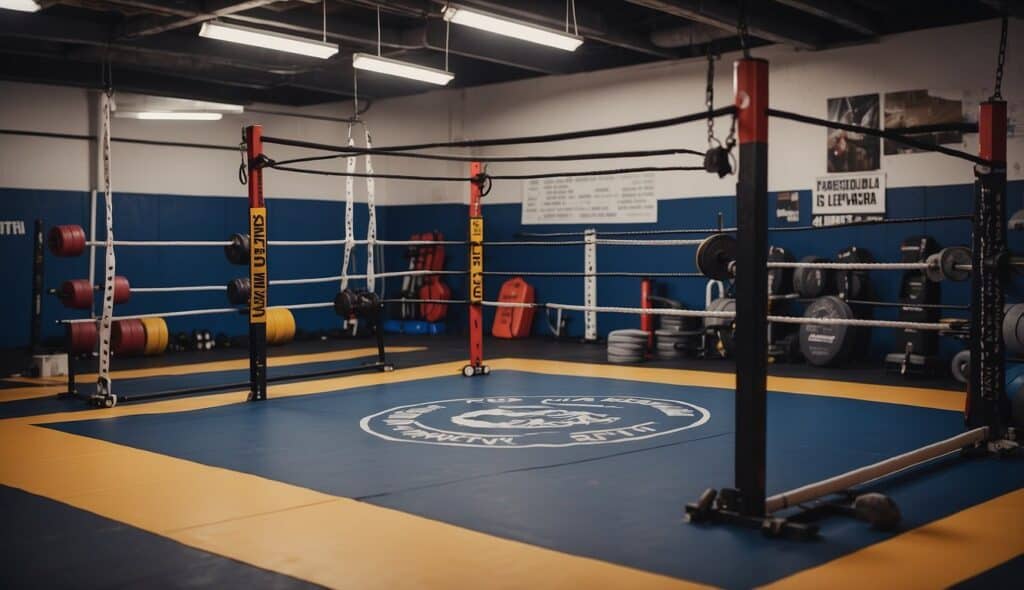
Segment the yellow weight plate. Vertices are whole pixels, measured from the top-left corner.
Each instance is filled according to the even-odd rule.
[[[279,308],[279,344],[287,344],[294,340],[296,332],[296,323],[292,312],[286,308]]]
[[[158,355],[165,352],[169,339],[169,334],[165,319],[157,317],[141,318],[145,333],[145,346],[144,353],[147,355]]]
[[[268,345],[273,345],[277,343],[278,333],[280,321],[278,317],[277,308],[269,308],[266,313],[266,341]]]

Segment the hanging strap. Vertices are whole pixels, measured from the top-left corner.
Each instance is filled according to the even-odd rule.
[[[375,293],[375,267],[374,254],[377,238],[375,204],[375,181],[373,177],[374,172],[370,152],[365,153],[365,164],[367,176],[367,198],[368,216],[367,239],[367,259],[366,276],[367,290]],[[364,122],[365,140],[365,146],[367,150],[372,150],[372,140],[368,127]]]
[[[114,95],[107,93],[102,99],[102,114],[101,147],[105,202],[105,222],[106,238],[103,298],[99,330],[99,366],[96,396],[104,398],[112,398],[110,374],[110,353],[111,331],[113,312],[116,265],[114,243],[111,180],[111,103]]]
[[[346,176],[345,209],[345,240],[343,260],[341,272],[341,281],[339,290],[344,291],[348,285],[348,275],[352,251],[354,244],[353,206],[354,200],[354,178],[351,174],[355,173],[357,156],[352,154],[346,161],[346,168],[350,176]],[[348,146],[352,147],[356,144],[352,134],[352,124],[348,128]]]

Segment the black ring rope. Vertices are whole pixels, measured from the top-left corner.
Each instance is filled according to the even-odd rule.
[[[767,227],[769,232],[780,231],[798,231],[832,229],[848,227],[891,224],[933,222],[938,222],[956,220],[972,220],[973,216],[969,214],[955,214],[939,216],[926,216],[873,220],[869,219],[838,224],[817,226],[812,225]],[[724,227],[720,228],[693,228],[597,232],[594,237],[614,237],[683,234],[702,234],[729,233],[737,231],[735,227]],[[586,235],[582,232],[517,232],[515,236],[526,238],[547,238],[580,237]]]
[[[374,156],[389,156],[444,161],[494,163],[574,161],[606,159],[633,158],[679,155],[695,155],[703,157],[706,152],[683,148],[668,148],[664,149],[595,153],[554,155],[546,156],[459,156],[447,154],[426,154],[406,152],[386,151],[378,149],[354,148],[348,152],[321,156],[314,156],[277,161],[277,165],[286,165],[343,158],[367,154]]]
[[[111,142],[170,147],[178,147],[230,151],[234,152],[238,150],[238,146],[230,146],[211,144],[167,141],[112,137]],[[7,135],[62,139],[93,141],[98,140],[96,135],[46,132],[5,129],[0,129],[0,134]]]
[[[490,180],[522,180],[552,178],[611,175],[650,172],[691,171],[704,171],[704,166],[654,167],[645,167],[599,170],[511,175],[500,175],[482,174],[472,177],[402,175],[402,174],[343,172],[305,169],[279,165],[270,160],[265,167],[283,171],[328,176],[406,180],[450,182],[471,182],[483,184]]]
[[[705,111],[671,118],[610,127],[542,135],[490,139],[424,143],[382,147],[377,149],[391,152],[441,148],[459,148],[500,146],[552,142],[595,137],[668,127],[703,120],[710,116],[716,117],[735,114],[736,106],[730,105],[710,112]],[[353,151],[350,147],[326,144],[269,136],[261,138],[265,144],[274,144],[345,153]]]
[[[886,139],[907,145],[925,151],[941,153],[987,167],[993,167],[995,163],[991,161],[963,151],[921,141],[892,131],[836,122],[781,110],[768,108],[767,111],[769,116],[808,124],[860,133]]]

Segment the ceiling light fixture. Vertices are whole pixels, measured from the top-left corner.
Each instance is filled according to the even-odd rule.
[[[115,111],[115,117],[120,118],[144,120],[177,120],[206,121],[214,121],[222,119],[222,113],[214,112],[160,112],[154,111],[132,112],[121,112]]]
[[[421,81],[442,86],[447,85],[455,76],[450,72],[383,57],[362,53],[354,53],[353,58],[353,68]]]
[[[26,12],[37,12],[41,7],[33,0],[0,0],[0,9],[3,9]]]
[[[443,11],[443,19],[449,22],[493,33],[515,38],[568,51],[575,51],[583,42],[583,38],[577,35],[546,28],[516,20],[501,17],[456,5],[447,5]]]
[[[268,49],[326,59],[336,54],[339,49],[338,45],[275,32],[212,21],[203,24],[199,34],[202,37],[231,42]]]

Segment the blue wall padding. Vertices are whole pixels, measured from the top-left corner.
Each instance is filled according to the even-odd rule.
[[[114,203],[116,237],[127,240],[218,240],[245,229],[247,204],[244,198],[117,194]],[[963,220],[922,224],[899,224],[771,234],[771,243],[790,249],[798,258],[812,254],[831,256],[849,244],[869,249],[878,261],[897,261],[899,244],[907,235],[933,235],[941,245],[970,244],[969,224]],[[117,270],[137,286],[224,284],[232,277],[246,275],[246,268],[229,266],[218,248],[119,248]],[[0,335],[0,347],[24,346],[28,343],[31,278],[31,235],[0,237],[8,280],[2,298],[6,328]],[[344,237],[343,202],[280,199],[269,201],[271,239],[327,239]],[[30,234],[32,220],[42,218],[48,226],[71,222],[87,226],[89,201],[87,192],[0,189],[0,219],[25,221]],[[466,206],[455,204],[378,207],[378,230],[380,239],[407,239],[414,233],[439,230],[449,239],[465,239],[467,232]],[[973,184],[936,187],[890,188],[887,193],[888,218],[971,213]],[[600,225],[602,231],[716,226],[719,211],[726,226],[735,225],[734,196],[661,200],[658,224]],[[625,248],[604,246],[598,250],[598,271],[694,271],[692,247]],[[582,271],[582,246],[560,247],[488,248],[486,266],[488,270]],[[342,255],[341,247],[280,247],[272,249],[270,262],[272,278],[327,276],[339,273]],[[138,294],[117,310],[124,314],[224,306],[226,301],[220,293]],[[512,240],[519,231],[583,231],[584,225],[522,226],[519,204],[488,204],[484,199],[486,240]],[[582,303],[583,279],[531,277],[539,301]],[[639,305],[639,278],[604,278],[599,280],[599,305],[635,307]],[[275,287],[271,292],[271,304],[329,301],[338,288],[336,282],[315,285]],[[704,281],[699,279],[658,280],[658,293],[697,308],[704,306]],[[230,316],[202,316],[168,320],[172,332],[197,327],[234,334],[245,332],[243,320]],[[67,259],[46,256],[46,285],[54,288],[63,279],[87,276],[87,258]],[[339,324],[330,309],[295,311],[298,326],[304,330],[329,329]],[[899,272],[873,272],[872,283],[877,299],[892,301],[898,296]],[[45,336],[54,339],[61,334],[53,319],[84,315],[64,310],[54,298],[47,298],[44,308]],[[639,325],[636,316],[606,314],[599,317],[600,332]],[[941,287],[944,303],[967,303],[969,284],[944,282]],[[403,248],[387,248],[383,271],[403,270],[409,266]],[[873,330],[871,355],[879,358],[892,348],[891,331]],[[1009,215],[1024,206],[1024,181],[1009,184],[1007,210]],[[465,248],[447,247],[447,269],[467,268]],[[456,333],[465,332],[465,311],[459,305],[449,308],[449,328]],[[463,277],[444,277],[456,300],[467,296]],[[366,206],[356,204],[356,236],[366,237]],[[505,277],[488,277],[485,284],[487,299],[495,299]],[[801,225],[810,223],[810,191],[801,191]],[[582,336],[583,314],[569,312],[571,336]],[[365,247],[355,248],[355,272],[365,271]],[[386,297],[400,294],[401,279],[386,281]],[[1014,251],[1024,250],[1024,237],[1018,231],[1009,236]],[[771,227],[787,225],[775,217],[773,193],[768,208]],[[894,320],[897,310],[879,308],[874,317]],[[536,316],[534,334],[545,333],[543,313]],[[944,354],[950,355],[961,346],[956,342],[943,341]],[[1016,280],[1008,298],[1018,302],[1021,284]],[[488,308],[485,318],[488,329],[494,313]]]

